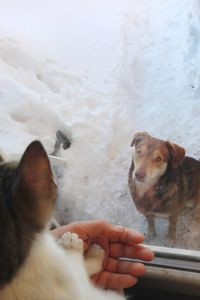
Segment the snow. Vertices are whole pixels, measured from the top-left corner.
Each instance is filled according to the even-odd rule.
[[[136,16],[130,12],[130,18],[135,19],[139,18],[143,26],[139,27],[132,27],[128,21],[126,31],[128,36],[131,36],[134,41],[138,45],[133,44],[132,49],[133,51],[129,50],[127,62],[127,68],[132,76],[137,77],[134,88],[137,92],[135,99],[135,104],[137,108],[134,115],[135,121],[135,130],[143,129],[156,135],[184,145],[189,155],[193,155],[197,158],[200,157],[198,128],[199,120],[199,73],[198,68],[200,55],[198,46],[199,36],[199,5],[198,1],[169,1],[153,1],[153,4],[147,1],[149,5],[149,9],[147,9],[147,3],[136,1],[137,5],[132,7],[132,11],[135,11]],[[137,63],[136,67],[137,72],[135,74],[135,60]],[[143,39],[138,42],[139,37]],[[138,81],[138,70],[140,75]],[[131,55],[135,51],[136,55]],[[138,17],[138,10],[140,13]],[[140,63],[138,67],[138,60]]]
[[[147,131],[154,136],[174,142],[183,146],[188,154],[198,159],[200,155],[199,115],[200,79],[199,65],[200,61],[200,2],[196,0],[153,0],[137,0],[83,1],[77,0],[72,2],[60,0],[55,3],[49,0],[29,2],[23,0],[13,1],[9,0],[1,5],[0,20],[0,101],[1,107],[0,130],[1,150],[7,155],[14,153],[22,153],[30,141],[37,139],[42,141],[48,153],[53,152],[56,130],[61,129],[67,135],[72,137],[72,145],[67,151],[61,150],[59,155],[67,160],[67,168],[60,171],[63,177],[59,181],[59,191],[58,214],[60,222],[67,222],[79,219],[102,218],[146,232],[146,221],[135,209],[128,190],[127,179],[131,158],[130,144],[134,133],[138,131]],[[178,247],[197,248],[196,238],[198,233],[193,226],[194,236],[186,232],[185,217],[183,217],[178,228]],[[159,237],[152,243],[161,245],[166,244],[166,222],[158,219]]]

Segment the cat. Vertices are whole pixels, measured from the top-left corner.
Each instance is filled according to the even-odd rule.
[[[83,256],[83,241],[75,234],[67,232],[56,242],[52,236],[48,228],[48,224],[54,210],[57,192],[57,188],[54,181],[48,157],[42,145],[39,141],[34,141],[26,149],[19,163],[14,163],[0,162],[0,169],[0,275],[0,300],[116,300],[125,300],[124,296],[116,292],[102,289],[94,285],[89,279],[91,275],[101,270],[104,256],[104,250],[97,245],[91,245],[85,256]]]

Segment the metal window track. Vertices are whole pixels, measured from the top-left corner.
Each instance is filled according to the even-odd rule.
[[[146,262],[146,261],[143,262],[146,266],[169,269],[179,270],[183,271],[190,272],[200,273],[200,251],[190,250],[175,248],[160,247],[158,246],[144,245],[154,251],[155,255],[154,259],[150,262]],[[131,261],[139,262],[141,260],[135,259],[131,259]]]
[[[146,287],[168,291],[180,293],[187,295],[194,296],[200,296],[200,251],[189,250],[183,249],[162,247],[146,245],[145,246],[153,250],[155,254],[155,258],[150,262],[142,261],[146,266],[146,271],[144,275],[139,280],[140,286]],[[131,259],[131,261],[140,262],[141,260],[136,259]],[[121,258],[126,260],[128,258]]]

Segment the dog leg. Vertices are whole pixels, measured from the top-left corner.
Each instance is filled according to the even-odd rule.
[[[176,240],[176,228],[179,216],[179,214],[175,214],[177,215],[170,215],[169,220],[168,236],[169,241],[172,243],[174,243]]]
[[[146,218],[147,218],[148,226],[148,230],[147,239],[150,240],[156,237],[155,222],[154,216],[150,215],[147,215]]]

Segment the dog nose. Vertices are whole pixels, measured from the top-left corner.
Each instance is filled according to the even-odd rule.
[[[143,171],[138,171],[140,172],[136,172],[135,175],[136,179],[139,181],[143,181],[145,177],[145,172]]]

